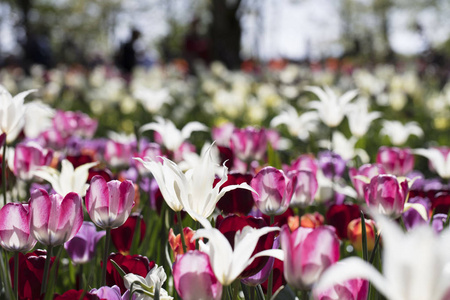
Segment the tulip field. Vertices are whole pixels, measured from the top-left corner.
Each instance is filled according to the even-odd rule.
[[[60,66],[47,71],[35,65],[28,76],[15,68],[0,69],[1,188],[0,199],[0,299],[97,299],[118,300],[141,299],[228,299],[262,300],[279,299],[354,300],[377,299],[406,300],[450,300],[450,82],[409,62],[404,64],[371,66],[320,64],[302,65],[278,61],[262,65],[244,64],[241,70],[231,71],[218,62],[189,71],[181,60],[166,64],[136,69],[130,78],[124,78],[114,67],[100,66],[90,69]]]

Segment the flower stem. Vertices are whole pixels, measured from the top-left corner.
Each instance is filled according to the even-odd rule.
[[[7,201],[6,198],[7,197],[6,194],[6,144],[5,142],[3,146],[2,165],[2,182],[3,200],[3,206],[5,206]]]
[[[14,253],[14,294],[16,299],[19,299],[18,294],[18,290],[19,268],[19,253],[20,252],[16,251]]]
[[[308,292],[307,290],[303,290],[301,293],[302,296],[302,300],[308,300],[309,298]]]
[[[106,278],[107,262],[108,257],[109,253],[110,244],[111,238],[111,229],[110,227],[106,228],[105,243],[105,245],[103,259],[102,273],[101,282],[101,286],[105,286],[106,282]]]
[[[273,265],[272,267],[269,274],[267,290],[267,300],[270,300],[272,296],[273,282]],[[271,227],[274,223],[274,215],[270,215],[270,225]]]
[[[52,245],[48,245],[47,250],[43,276],[40,295],[44,295],[47,289],[48,277],[49,270],[51,259],[52,251],[53,247]]]
[[[186,254],[187,250],[185,239],[183,228],[181,214],[181,212],[179,211],[176,212],[177,216],[177,222],[180,228],[180,235],[182,243],[183,251],[184,254],[185,252]]]

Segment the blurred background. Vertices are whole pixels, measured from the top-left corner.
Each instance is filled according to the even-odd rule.
[[[412,58],[422,59],[439,67],[447,67],[450,48],[450,1],[446,0],[145,0],[81,0],[77,1],[61,0],[3,0],[0,4],[0,61],[2,65],[22,65],[26,68],[36,62],[48,68],[61,64],[77,64],[92,67],[99,63],[115,64],[126,69],[122,58],[124,49],[131,45],[135,53],[136,64],[146,66],[159,62],[167,62],[181,57],[190,64],[195,60],[206,62],[221,61],[230,69],[238,69],[247,61],[267,62],[278,59],[300,62],[322,61],[328,58],[347,59],[366,63],[395,62],[399,59]]]

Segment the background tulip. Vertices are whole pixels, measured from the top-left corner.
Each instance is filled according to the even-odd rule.
[[[369,287],[369,283],[367,280],[359,279],[353,279],[346,281],[342,284],[338,284],[329,289],[325,291],[319,292],[321,293],[314,292],[314,299],[317,300],[366,300],[368,295]]]
[[[117,228],[111,230],[111,238],[112,242],[115,247],[121,254],[125,255],[129,254],[132,244],[133,239],[137,228],[137,222],[139,222],[140,229],[139,244],[143,241],[146,233],[146,225],[142,217],[139,214],[135,213],[129,216],[125,223]]]
[[[178,255],[173,267],[174,284],[178,293],[183,300],[200,300],[221,299],[222,291],[222,286],[215,276],[211,266],[209,256],[202,252],[197,250],[193,251],[190,251],[182,255]]]
[[[326,214],[326,220],[328,224],[333,226],[336,230],[336,233],[340,239],[347,239],[348,230],[347,232],[348,225],[351,221],[360,217],[360,212],[361,210],[359,206],[355,204],[342,204],[338,205],[332,205],[328,210]]]
[[[254,160],[259,160],[263,159],[265,154],[267,150],[267,145],[268,139],[264,128],[258,129],[250,126],[243,129],[238,128],[234,129],[230,139],[230,147],[235,155],[242,161],[247,162]]]
[[[105,229],[108,228],[116,228],[122,225],[126,221],[130,214],[134,203],[135,190],[132,182],[128,180],[122,182],[115,180],[106,182],[104,178],[98,175],[93,177],[86,195],[86,209],[93,222],[98,226]]]
[[[34,177],[34,172],[40,167],[49,165],[52,159],[53,151],[42,148],[38,143],[34,142],[27,142],[25,143],[21,143],[16,146],[14,153],[14,174],[18,177],[23,180],[30,180]]]
[[[318,280],[323,271],[331,265],[337,262],[339,258],[339,241],[331,227],[324,226],[314,229],[300,227],[295,231],[291,233],[288,226],[283,226],[280,234],[281,244],[281,248],[284,252],[284,275],[288,283],[295,288],[303,290],[309,290],[314,283]]]
[[[8,203],[0,209],[0,245],[8,251],[12,251],[29,252],[37,242],[30,232],[30,214],[28,204],[14,203]]]
[[[404,176],[414,169],[414,157],[411,150],[408,148],[388,147],[382,146],[377,153],[376,162],[382,165],[387,174],[392,174],[398,176]]]
[[[364,198],[364,190],[366,185],[365,178],[370,182],[370,179],[377,175],[386,173],[383,168],[381,164],[365,164],[358,168],[359,169],[353,168],[349,168],[349,176],[352,183],[357,193],[359,198]],[[362,179],[361,177],[366,177]]]
[[[318,189],[318,183],[316,177],[313,172],[301,170],[299,171],[291,171],[287,173],[287,177],[297,181],[292,197],[290,204],[291,206],[304,207],[311,205],[314,201],[315,196]]]
[[[58,194],[49,195],[44,189],[38,189],[31,194],[30,205],[31,220],[30,223],[30,230],[35,239],[44,245],[53,246],[61,244],[73,238],[76,234],[82,225],[83,219],[83,213],[81,199],[79,195],[75,193],[69,193],[64,197]]]
[[[95,226],[92,222],[84,221],[80,229],[76,235],[69,241],[64,244],[64,247],[69,255],[72,261],[76,264],[83,264],[91,260],[95,256],[95,252],[96,246],[99,240],[105,235],[105,231],[101,231],[97,232]]]
[[[169,232],[169,236],[168,238],[170,246],[175,256],[179,255],[184,253],[183,246],[182,248],[181,234],[179,234],[175,235],[172,228],[170,228]],[[185,241],[186,249],[187,251],[196,249],[196,244],[195,240],[191,240],[195,232],[191,228],[187,227],[186,227],[184,228],[183,229],[183,234]]]
[[[356,218],[349,223],[347,228],[348,234],[348,238],[354,248],[358,251],[362,251],[363,247],[362,242],[362,229],[361,218]],[[365,219],[365,224],[366,230],[367,246],[367,250],[372,251],[374,247],[375,243],[375,225],[374,221]]]
[[[228,192],[218,201],[217,206],[224,214],[229,214],[234,213],[243,215],[247,215],[251,210],[254,204],[253,197],[251,191],[243,189],[236,189]],[[238,185],[244,182],[250,184],[253,177],[249,174],[230,173],[226,182],[221,186],[220,190],[227,186],[232,185]],[[215,185],[221,180],[217,178],[214,182]]]

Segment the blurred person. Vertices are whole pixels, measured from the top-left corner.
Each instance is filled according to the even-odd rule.
[[[141,35],[140,31],[136,29],[132,29],[130,39],[126,42],[122,44],[117,54],[116,61],[116,65],[121,69],[125,76],[128,81],[131,74],[134,68],[137,64],[137,52],[135,48],[136,41],[140,40]]]

